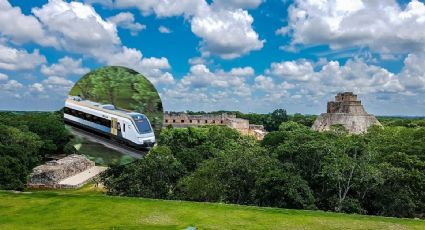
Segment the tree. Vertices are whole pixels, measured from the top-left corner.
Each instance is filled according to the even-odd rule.
[[[45,154],[53,154],[64,153],[65,147],[69,142],[71,138],[71,135],[64,125],[63,117],[62,113],[56,112],[58,113],[31,113],[23,115],[20,117],[16,116],[15,119],[17,118],[22,120],[28,128],[28,130],[38,135],[44,143],[40,151]],[[67,149],[70,150],[70,147]]]
[[[336,193],[337,200],[334,209],[339,212],[349,209],[346,202],[350,192],[355,188],[369,189],[382,183],[382,176],[379,171],[370,163],[374,158],[374,152],[368,150],[365,146],[365,144],[361,138],[356,136],[341,136],[334,147],[331,150],[325,158],[321,173],[326,179],[329,184],[328,184]]]
[[[91,80],[93,88],[92,87],[93,96],[96,101],[101,101],[115,105],[116,105],[116,101],[118,90],[121,87],[127,82],[128,78],[128,74],[127,68],[119,67],[106,67],[98,70],[91,75]]]
[[[163,129],[159,139],[159,144],[170,148],[173,154],[185,167],[188,172],[194,171],[203,161],[215,156],[222,150],[224,150],[227,146],[236,142],[241,136],[239,132],[231,128],[219,126],[208,126],[200,128],[190,127],[186,129]]]
[[[77,82],[75,85],[75,87],[79,89],[79,95],[75,95],[78,96],[79,96],[85,99],[88,99],[92,97],[92,93],[91,91],[93,87],[93,84],[91,79],[91,75],[95,73],[90,72],[84,76],[79,80]]]
[[[158,110],[162,111],[162,106],[159,107],[157,106],[162,105],[161,100],[154,86],[145,78],[142,75],[136,76],[131,84],[134,92],[132,96],[132,99],[139,103],[132,105],[133,108],[141,112],[154,112]]]
[[[200,201],[221,201],[240,204],[254,204],[254,197],[253,190],[257,177],[263,170],[267,170],[272,164],[272,159],[266,155],[264,151],[259,147],[256,141],[250,138],[243,138],[220,152],[218,156],[205,161],[201,164],[199,168],[179,183],[177,196],[182,197],[186,199]]]
[[[143,158],[125,166],[119,166],[113,167],[101,175],[101,179],[107,189],[108,194],[116,195],[137,196],[152,198],[166,199],[172,197],[177,181],[184,173],[184,169],[180,162],[172,155],[170,149],[166,147],[155,147]]]
[[[256,182],[255,193],[256,204],[262,206],[270,206],[284,208],[313,209],[315,209],[315,200],[314,195],[307,182],[302,177],[292,170],[284,167],[276,167],[276,169],[271,170],[259,177]]]
[[[294,131],[304,131],[310,128],[305,126],[305,125],[292,121],[286,121],[288,122],[284,122],[279,125],[279,131],[285,131],[289,132]]]
[[[30,172],[41,160],[41,154],[39,151],[43,143],[36,134],[26,131],[22,131],[16,128],[3,125],[0,124],[0,189],[4,189],[23,190],[26,184],[27,176]]]
[[[295,113],[291,118],[290,116],[290,120],[300,124],[302,124],[308,127],[311,127],[316,119],[317,116],[313,115],[303,115],[299,113]]]
[[[269,115],[265,123],[265,129],[269,131],[274,131],[278,130],[280,124],[284,122],[289,120],[286,110],[282,109],[276,109]]]

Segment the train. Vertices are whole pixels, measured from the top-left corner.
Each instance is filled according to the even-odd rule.
[[[130,147],[138,149],[150,149],[155,145],[156,141],[154,131],[147,116],[143,114],[131,111],[119,109],[110,104],[103,104],[88,100],[83,99],[77,96],[69,96],[65,102],[64,113],[64,120],[66,124],[90,131],[93,133],[115,140]]]

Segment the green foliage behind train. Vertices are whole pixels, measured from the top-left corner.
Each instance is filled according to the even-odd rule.
[[[139,112],[147,115],[153,127],[158,135],[162,126],[163,116],[163,110],[161,100],[158,93],[153,85],[142,75],[128,68],[116,66],[106,67],[100,68],[87,74],[80,79],[71,90],[69,95],[74,96],[79,96],[83,98],[105,104],[112,104],[119,108]]]

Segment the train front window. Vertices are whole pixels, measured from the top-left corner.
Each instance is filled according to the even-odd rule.
[[[132,117],[139,132],[140,133],[148,133],[152,132],[152,130],[147,118],[145,116],[141,115],[133,115]]]

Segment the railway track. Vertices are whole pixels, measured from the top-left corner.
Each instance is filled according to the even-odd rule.
[[[80,137],[89,141],[97,143],[102,145],[108,148],[129,156],[139,159],[143,157],[150,150],[138,150],[124,145],[114,140],[94,134],[85,130],[72,126],[67,125],[73,135]]]

